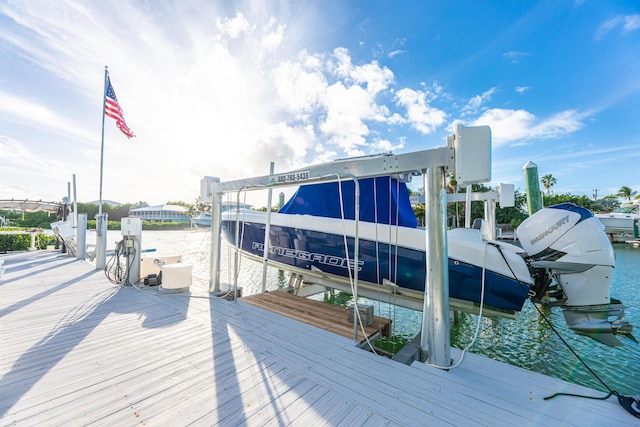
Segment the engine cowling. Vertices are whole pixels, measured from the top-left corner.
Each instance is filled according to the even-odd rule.
[[[527,261],[537,277],[552,276],[560,289],[552,289],[551,296],[555,298],[553,304],[562,306],[568,326],[577,333],[589,336],[609,345],[623,345],[614,336],[615,334],[631,336],[632,326],[624,321],[624,306],[618,301],[611,301],[610,292],[615,260],[613,249],[599,220],[588,209],[568,203],[564,203],[540,210],[525,220],[516,231],[522,247],[527,252]],[[547,291],[546,286],[538,286],[537,292]]]

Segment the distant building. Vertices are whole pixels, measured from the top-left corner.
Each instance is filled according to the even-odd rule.
[[[166,222],[179,222],[181,223],[190,221],[190,217],[188,213],[188,209],[182,206],[174,205],[160,205],[154,206],[132,209],[131,209],[128,216],[141,218],[143,221]]]

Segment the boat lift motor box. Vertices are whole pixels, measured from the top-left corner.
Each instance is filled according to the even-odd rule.
[[[188,290],[192,283],[192,264],[177,263],[172,264],[166,264],[161,266],[162,278],[161,288],[177,291],[188,291]]]
[[[455,150],[455,177],[458,185],[468,185],[491,181],[491,131],[489,126],[484,126],[466,127],[461,124],[457,124],[453,136],[448,137],[448,142],[452,137]]]
[[[361,319],[364,326],[368,326],[372,324],[374,320],[374,309],[373,305],[362,304],[358,304],[358,311]],[[353,323],[354,319],[354,304],[349,305],[347,310],[348,316],[348,322]]]

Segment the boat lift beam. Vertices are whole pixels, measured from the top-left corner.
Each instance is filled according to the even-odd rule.
[[[430,167],[443,167],[452,169],[454,165],[454,152],[453,147],[441,147],[412,153],[395,155],[391,154],[385,154],[341,160],[310,166],[284,173],[256,177],[231,181],[222,182],[212,177],[204,177],[201,181],[201,200],[209,200],[216,193],[266,189],[276,187],[294,186],[320,182],[335,181],[348,177],[367,178],[385,175],[399,175],[403,176],[418,175],[423,170]]]
[[[446,231],[446,208],[443,177],[446,170],[454,174],[459,186],[491,181],[491,132],[489,126],[467,127],[457,123],[454,134],[447,138],[447,146],[418,152],[395,155],[387,154],[346,159],[310,166],[288,172],[232,181],[222,182],[217,178],[206,176],[201,181],[201,200],[212,200],[211,259],[210,292],[220,291],[220,267],[221,212],[222,194],[230,192],[238,192],[340,180],[344,178],[355,180],[385,175],[396,175],[406,178],[423,173],[429,208],[425,209],[426,239],[426,277],[422,336],[432,341],[422,343],[422,348],[428,355],[427,362],[445,368],[451,365],[449,350],[450,334],[449,328],[448,275],[448,265]],[[357,250],[353,265],[357,265]],[[423,329],[428,324],[429,332]]]

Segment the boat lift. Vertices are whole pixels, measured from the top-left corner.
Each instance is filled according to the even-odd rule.
[[[447,243],[446,228],[446,206],[445,171],[452,173],[460,186],[491,181],[491,132],[489,126],[467,127],[457,124],[453,135],[447,136],[447,146],[416,152],[396,155],[386,154],[348,159],[314,165],[288,172],[224,182],[217,178],[206,176],[201,181],[201,200],[212,200],[210,271],[209,292],[216,293],[220,291],[221,210],[223,193],[235,192],[247,191],[348,179],[356,182],[356,212],[355,216],[356,232],[352,265],[358,265],[358,245],[359,200],[358,179],[386,175],[397,175],[407,178],[419,174],[423,176],[426,202],[425,219],[426,259],[425,268],[427,272],[424,296],[421,347],[428,355],[427,363],[443,367],[451,366]],[[268,250],[269,214],[268,209],[264,254],[266,267]],[[358,269],[354,268],[354,301],[358,300]],[[354,333],[357,337],[357,316],[354,316]],[[237,288],[237,270],[234,279]]]

